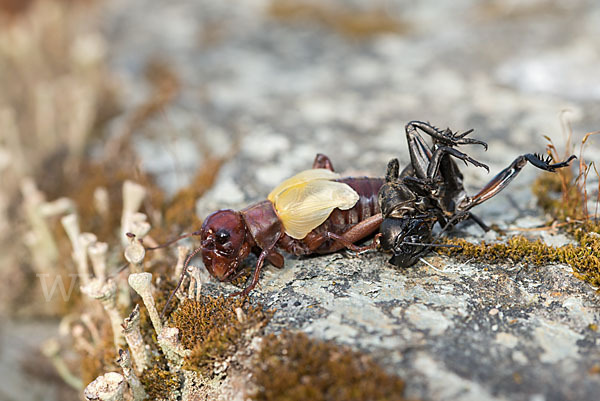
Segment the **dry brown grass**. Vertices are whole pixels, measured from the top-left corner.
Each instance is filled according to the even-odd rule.
[[[291,22],[300,21],[309,21],[318,23],[331,29],[344,36],[352,38],[367,38],[382,34],[401,34],[408,31],[408,24],[392,16],[381,9],[358,10],[351,7],[336,7],[324,5],[317,1],[287,0],[272,0],[267,11],[270,16],[278,20]]]

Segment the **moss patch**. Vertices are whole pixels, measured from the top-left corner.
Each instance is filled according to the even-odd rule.
[[[173,393],[178,391],[180,387],[180,381],[178,375],[170,372],[161,368],[159,364],[154,364],[153,366],[145,370],[141,376],[140,379],[148,395],[150,400],[162,400],[171,399]]]
[[[485,243],[473,244],[461,239],[448,239],[445,243],[458,245],[462,248],[439,248],[438,253],[456,256],[462,259],[474,259],[481,262],[491,263],[509,260],[541,265],[552,263],[564,263],[570,265],[573,269],[573,273],[579,278],[596,286],[600,286],[600,224],[589,222],[570,230],[579,244],[571,244],[559,247],[552,247],[547,245],[541,240],[531,240],[523,236],[512,237],[505,243]]]
[[[193,350],[191,354],[185,360],[184,369],[198,371],[206,375],[211,375],[215,363],[222,361],[234,354],[242,342],[244,334],[249,331],[258,329],[264,326],[271,315],[262,311],[262,307],[248,304],[245,299],[203,296],[200,301],[186,300],[179,306],[171,316],[172,325],[180,329],[180,339],[185,349]],[[241,308],[244,313],[243,319],[238,319],[236,308]]]
[[[403,400],[404,382],[399,378],[387,373],[367,356],[329,342],[312,341],[305,333],[285,332],[278,336],[269,334],[265,339],[253,373],[258,389],[252,399],[258,401],[298,401],[302,400],[325,401],[373,400],[382,401]]]

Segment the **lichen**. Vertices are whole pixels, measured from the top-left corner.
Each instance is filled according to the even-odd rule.
[[[298,400],[335,401],[357,400],[398,401],[403,400],[404,382],[399,378],[386,372],[369,357],[333,343],[312,340],[304,333],[283,332],[279,335],[271,334],[265,338],[253,373],[258,389],[251,399],[258,401],[294,401]]]
[[[180,340],[184,348],[192,350],[191,354],[185,360],[184,369],[198,371],[210,376],[216,363],[223,361],[228,357],[234,354],[242,340],[245,333],[250,330],[256,331],[265,325],[271,314],[263,311],[261,305],[250,305],[246,299],[203,296],[200,301],[186,300],[177,308],[170,318],[172,325],[180,330]],[[243,319],[239,318],[235,309],[240,307],[243,312]]]

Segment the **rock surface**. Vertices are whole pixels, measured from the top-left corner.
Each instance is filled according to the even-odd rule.
[[[489,164],[493,174],[522,153],[544,151],[543,133],[561,144],[560,111],[569,109],[574,132],[580,136],[599,127],[600,82],[594,66],[600,62],[598,47],[600,8],[587,1],[563,2],[539,1],[482,3],[464,0],[444,6],[436,2],[387,1],[377,2],[293,2],[358,14],[378,9],[397,22],[402,32],[356,38],[345,36],[319,18],[282,19],[275,17],[269,1],[245,0],[232,4],[215,1],[181,1],[167,3],[156,1],[112,2],[106,29],[112,37],[113,67],[122,77],[132,106],[148,91],[138,76],[149,59],[159,57],[179,74],[183,91],[167,111],[168,119],[154,122],[153,131],[177,131],[174,139],[139,137],[141,154],[148,168],[161,173],[161,182],[172,190],[186,181],[175,173],[201,164],[201,147],[219,153],[238,140],[239,150],[220,172],[215,187],[197,203],[201,218],[217,209],[242,206],[263,198],[278,182],[311,165],[316,152],[328,153],[338,171],[355,175],[382,175],[391,156],[409,162],[403,130],[405,122],[416,118],[458,130],[476,128],[475,137],[489,142],[488,153],[477,147],[468,150],[472,156]],[[407,396],[427,400],[594,400],[600,391],[600,345],[598,295],[589,285],[576,279],[567,266],[528,267],[518,262],[502,265],[464,263],[433,256],[409,269],[397,269],[386,263],[386,255],[370,253],[356,257],[345,253],[312,258],[287,258],[284,270],[267,268],[254,296],[276,312],[267,330],[296,329],[370,352],[383,365],[407,380]],[[477,208],[482,219],[506,228],[544,223],[528,188],[538,172],[529,166],[505,193]],[[472,192],[489,180],[484,170],[465,167],[465,183]],[[460,234],[478,240],[483,236],[476,228],[467,228]],[[563,243],[566,238],[544,235],[548,242]],[[168,154],[155,151],[166,144]]]
[[[196,205],[200,218],[217,209],[243,206],[265,197],[272,187],[296,172],[309,167],[317,151],[329,155],[338,171],[351,175],[382,175],[389,158],[398,157],[403,165],[409,161],[402,127],[410,120],[419,119],[456,130],[477,129],[472,136],[489,142],[489,152],[474,146],[468,154],[488,164],[494,174],[523,152],[543,152],[545,134],[562,144],[560,112],[568,108],[576,138],[600,127],[600,47],[600,6],[590,1],[454,1],[444,5],[434,1],[286,1],[280,3],[308,5],[320,12],[289,19],[266,0],[239,0],[234,3],[204,0],[132,0],[125,2],[112,0],[104,4],[112,70],[120,77],[126,110],[133,110],[148,97],[149,87],[142,75],[148,63],[156,59],[168,65],[178,76],[183,89],[166,113],[133,137],[145,169],[159,174],[161,184],[171,192],[186,184],[205,153],[224,154],[236,143],[240,151],[220,170],[215,187]],[[356,256],[344,252],[315,258],[287,258],[285,269],[267,268],[254,297],[277,311],[267,330],[295,329],[355,347],[373,355],[384,366],[407,380],[407,396],[427,400],[596,400],[600,391],[600,321],[599,298],[594,288],[576,279],[567,266],[528,267],[520,263],[501,265],[462,263],[433,255],[410,269],[397,269],[386,263],[386,255],[372,253]],[[528,188],[538,171],[528,166],[507,191],[476,209],[482,219],[506,228],[544,223]],[[398,28],[378,35],[349,36],[337,23],[348,15],[366,14],[381,10]],[[473,193],[490,179],[483,169],[464,168],[466,187]],[[458,234],[479,240],[483,234],[470,226]],[[598,145],[590,144],[588,155],[598,154]],[[566,239],[546,236],[545,240],[561,243]]]

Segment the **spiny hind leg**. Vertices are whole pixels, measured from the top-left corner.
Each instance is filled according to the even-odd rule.
[[[506,168],[499,173],[475,195],[471,198],[469,204],[462,206],[463,210],[467,210],[489,199],[497,194],[507,186],[520,172],[527,162],[538,168],[546,171],[553,172],[557,169],[569,166],[570,161],[577,157],[573,155],[566,160],[562,162],[551,164],[551,158],[544,158],[540,155],[536,154],[525,154],[518,157]]]
[[[446,231],[458,222],[468,218],[472,219],[479,224],[469,211],[473,207],[478,205],[493,197],[503,190],[520,172],[528,162],[538,168],[546,171],[553,172],[557,169],[569,166],[570,161],[577,157],[573,155],[566,160],[562,162],[551,164],[551,158],[544,158],[540,155],[536,154],[525,154],[518,157],[506,168],[501,171],[476,194],[472,197],[465,199],[462,204],[458,205],[457,211],[444,227],[442,231]]]
[[[483,228],[469,210],[474,207],[499,194],[518,175],[528,162],[542,170],[553,172],[557,169],[567,167],[572,159],[576,159],[574,154],[566,160],[558,163],[550,164],[551,158],[545,158],[540,155],[531,153],[527,153],[516,158],[510,165],[500,172],[493,178],[477,193],[471,197],[465,199],[457,208],[456,212],[441,231],[446,231],[460,221],[470,218]]]

